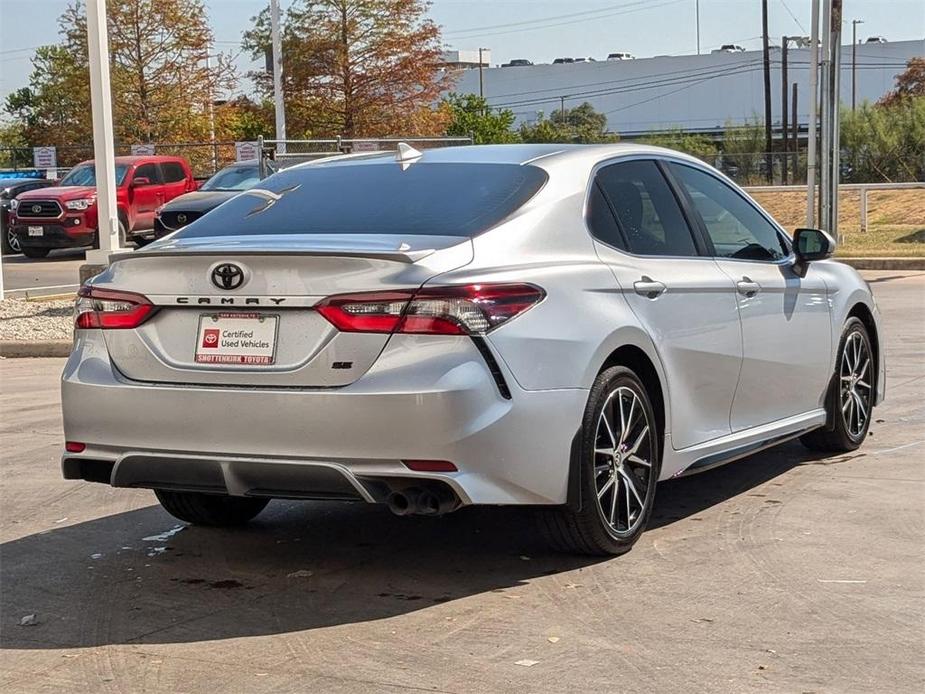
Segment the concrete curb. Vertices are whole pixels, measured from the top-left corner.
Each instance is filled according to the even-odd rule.
[[[0,357],[9,358],[33,358],[66,357],[71,353],[72,341],[68,340],[45,340],[43,341],[0,341]]]
[[[915,271],[925,271],[925,257],[838,257],[837,255],[834,259],[851,266],[858,270]]]

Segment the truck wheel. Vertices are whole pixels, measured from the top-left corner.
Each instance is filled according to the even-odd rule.
[[[22,252],[20,242],[17,236],[13,231],[12,227],[7,227],[3,229],[2,236],[2,254],[5,255],[17,254]]]
[[[195,525],[214,526],[232,526],[243,525],[259,514],[268,505],[269,499],[263,499],[191,492],[182,492],[160,489],[155,489],[155,495],[165,510],[178,519]]]
[[[38,259],[45,258],[50,252],[51,248],[33,247],[25,246],[21,248],[23,253],[27,258]]]

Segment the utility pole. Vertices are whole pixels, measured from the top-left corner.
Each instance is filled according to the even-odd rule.
[[[832,171],[830,179],[831,189],[831,228],[835,233],[838,243],[843,242],[844,236],[838,228],[839,190],[841,169],[840,164],[840,112],[841,98],[840,94],[841,82],[841,30],[843,18],[843,0],[832,0],[831,21],[830,27],[831,31],[830,47],[832,52],[830,81],[831,85],[831,162]]]
[[[792,166],[792,174],[794,179],[798,177],[799,144],[798,139],[799,135],[798,112],[798,82],[792,83],[792,96],[791,100],[792,110],[792,117],[791,121],[792,133],[792,145],[791,149],[793,153]]]
[[[831,110],[831,44],[832,0],[824,0],[822,12],[821,34],[822,40],[822,54],[820,63],[821,91],[820,152],[821,156],[820,185],[819,193],[820,201],[820,209],[819,226],[824,230],[830,233],[834,231],[831,227],[831,140],[830,136],[832,115]]]
[[[700,0],[695,0],[695,16],[696,32],[697,54],[699,55],[701,54],[700,31]]]
[[[273,62],[273,79],[275,112],[276,148],[278,153],[285,153],[286,127],[282,80],[282,50],[280,32],[280,17],[279,0],[270,0],[272,52]]]
[[[771,96],[770,67],[768,28],[768,5],[767,0],[762,0],[762,27],[763,49],[764,91],[765,131],[765,140],[767,180],[770,185],[773,181],[773,174],[771,156],[773,146],[772,135],[772,119]]]
[[[566,96],[562,95],[564,96],[560,96],[560,115],[563,120],[564,120],[565,116],[565,100]]]
[[[816,138],[818,122],[818,82],[819,0],[812,0],[810,65],[809,70],[809,119],[807,153],[807,194],[806,227],[811,228],[816,227],[815,190],[817,174],[816,153]]]
[[[863,20],[854,19],[856,20],[852,20],[852,99],[852,111],[855,111],[856,107],[856,60],[857,38],[857,25],[864,23]]]
[[[788,143],[788,86],[788,43],[789,37],[783,35],[781,45],[781,119],[782,141],[782,185],[788,185],[788,152],[789,148]]]
[[[87,24],[90,89],[93,130],[94,162],[97,194],[98,238],[100,250],[104,253],[120,249],[119,227],[116,202],[114,148],[110,77],[109,52],[106,0],[87,0]]]
[[[479,94],[480,98],[484,99],[484,93],[483,70],[483,51],[484,49],[480,47],[479,49]]]

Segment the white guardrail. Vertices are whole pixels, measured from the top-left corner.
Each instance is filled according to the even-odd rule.
[[[925,189],[925,182],[904,182],[902,183],[874,183],[840,184],[838,193],[858,191],[860,196],[860,230],[865,233],[868,229],[868,191],[915,189]],[[807,184],[802,185],[748,186],[742,188],[750,193],[773,192],[806,192]]]

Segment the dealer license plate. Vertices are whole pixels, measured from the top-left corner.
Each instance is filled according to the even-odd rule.
[[[274,363],[277,331],[279,316],[253,313],[235,313],[204,314],[200,316],[194,361],[201,363],[254,365],[270,365]]]
[[[44,236],[44,227],[40,226],[28,226],[28,236]]]

